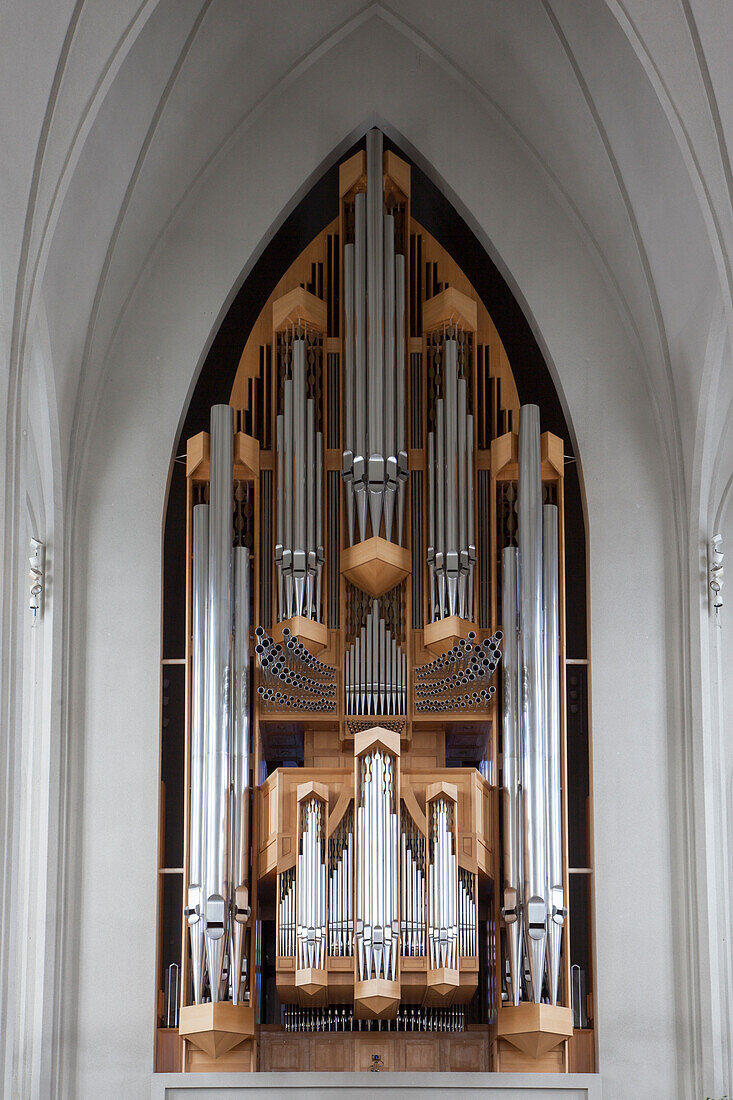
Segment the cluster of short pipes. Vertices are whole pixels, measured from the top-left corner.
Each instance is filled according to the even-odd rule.
[[[261,627],[257,627],[255,651],[261,676],[258,693],[264,704],[270,709],[301,710],[312,712],[333,712],[336,708],[336,669],[317,660],[288,628],[283,628],[283,643],[276,643]]]
[[[282,1029],[287,1032],[360,1031],[388,1032],[396,1031],[462,1032],[465,1028],[465,1007],[457,1005],[444,1008],[401,1006],[395,1020],[363,1020],[354,1018],[353,1005],[331,1006],[327,1008],[302,1007],[287,1005],[282,1008]]]
[[[405,714],[407,707],[407,656],[387,626],[384,618],[380,617],[378,601],[374,600],[373,605],[359,634],[351,645],[346,648],[344,663],[344,676],[346,713],[352,715],[384,715]]]
[[[498,630],[492,637],[479,643],[475,642],[476,636],[474,632],[430,663],[418,667],[415,671],[415,709],[419,712],[450,712],[458,710],[472,712],[486,709],[495,691],[495,687],[489,683],[496,670],[501,659],[500,645],[503,635]]]
[[[474,570],[477,558],[474,529],[473,467],[473,416],[467,412],[467,379],[458,377],[458,342],[453,336],[443,339],[443,396],[435,401],[435,429],[427,436],[428,508],[428,544],[427,557],[430,574],[429,602],[432,622],[454,614],[463,619],[473,619],[474,587]]]

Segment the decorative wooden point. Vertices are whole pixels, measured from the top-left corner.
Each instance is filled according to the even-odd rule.
[[[375,536],[342,551],[341,560],[341,572],[348,581],[363,591],[376,598],[393,588],[411,573],[411,560],[410,551],[380,537]]]
[[[228,1002],[210,1002],[205,1004],[184,1006],[180,1009],[179,1022],[179,1035],[212,1058],[218,1058],[255,1034],[254,1008],[247,1005],[234,1005]]]
[[[260,464],[260,445],[258,440],[242,432],[237,432],[234,436],[233,463],[234,467],[234,476],[241,480],[259,478]]]
[[[456,804],[458,801],[458,789],[456,784],[443,780],[428,784],[426,788],[426,803],[429,803],[439,796],[444,795]]]
[[[519,1006],[500,1007],[497,1018],[497,1037],[502,1038],[531,1057],[538,1058],[571,1037],[573,1033],[572,1012],[570,1008],[545,1004],[521,1003]]]
[[[460,985],[459,972],[457,968],[437,968],[428,970],[427,975],[426,1004],[431,1005],[437,1005],[451,1003]]]
[[[274,626],[273,637],[276,642],[282,642],[284,629],[289,629],[291,634],[297,637],[314,657],[328,646],[328,630],[325,625],[314,620],[301,616],[295,616],[290,619],[279,622]]]
[[[260,461],[260,452],[259,441],[242,432],[235,432],[233,439],[233,480],[253,480],[259,479]],[[208,481],[210,476],[210,436],[208,432],[202,432],[189,439],[187,444],[186,475],[198,482]]]
[[[423,306],[423,331],[428,333],[449,323],[474,332],[477,330],[477,302],[451,286],[447,288],[426,301]]]
[[[494,476],[501,481],[516,481],[518,477],[519,436],[515,431],[491,440],[491,469]],[[564,444],[561,438],[549,432],[541,434],[541,470],[542,480],[553,482],[564,476]]]
[[[328,996],[328,978],[326,969],[310,968],[296,969],[295,984],[300,1003],[304,1005],[321,1006],[327,1004]]]
[[[564,449],[563,440],[559,437],[549,432],[546,432],[541,435],[541,460],[544,468],[546,464],[556,471],[560,477],[564,477]]]
[[[354,736],[354,754],[357,758],[374,747],[382,747],[395,756],[400,757],[400,735],[396,732],[377,725],[368,729],[362,730]]]
[[[362,181],[366,179],[366,150],[361,150],[339,165],[339,197],[343,198]]]
[[[299,784],[296,789],[296,799],[299,804],[306,798],[313,795],[319,798],[328,805],[328,789],[326,785],[314,780],[305,783]]]
[[[411,173],[410,166],[393,152],[389,150],[383,153],[383,172],[385,179],[385,192],[389,189],[389,182],[400,192],[404,199],[409,198],[410,193]]]
[[[394,1019],[397,1015],[401,997],[401,987],[399,981],[389,981],[382,979],[373,979],[366,981],[355,981],[354,986],[354,1007],[356,1019]]]
[[[468,638],[470,632],[476,632],[476,623],[453,616],[448,616],[426,625],[423,632],[423,646],[435,654],[439,655],[457,645],[460,641]]]
[[[327,324],[327,303],[301,287],[297,287],[273,302],[273,332],[278,332],[300,323],[304,323],[320,332],[325,332]]]

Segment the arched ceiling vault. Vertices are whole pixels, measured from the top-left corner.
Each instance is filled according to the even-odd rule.
[[[693,452],[703,354],[714,307],[728,304],[732,235],[730,159],[729,76],[719,10],[697,0],[650,6],[636,0],[578,5],[569,0],[520,0],[516,3],[427,5],[411,0],[391,4],[350,2],[250,5],[245,10],[233,0],[147,0],[98,9],[84,2],[59,6],[38,0],[3,34],[3,70],[21,107],[8,122],[9,187],[4,190],[2,253],[4,330],[15,370],[23,358],[29,321],[43,296],[54,360],[64,467],[82,442],[112,341],[124,323],[135,288],[175,218],[183,216],[193,194],[207,189],[233,148],[286,97],[304,82],[311,83],[352,49],[362,58],[349,80],[360,99],[362,119],[393,117],[376,55],[390,42],[405,65],[390,92],[425,96],[425,131],[451,84],[487,118],[487,134],[501,126],[523,152],[526,172],[540,173],[600,266],[645,367],[675,488],[684,509]],[[33,28],[34,67],[23,66]],[[471,158],[473,151],[456,141],[455,157]],[[419,133],[405,134],[419,155]],[[241,202],[257,201],[257,195],[242,193]],[[343,137],[354,136],[344,119]]]

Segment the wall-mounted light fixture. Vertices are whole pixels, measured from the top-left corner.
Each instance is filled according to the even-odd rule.
[[[31,538],[29,559],[30,565],[30,582],[29,608],[33,615],[34,624],[42,611],[42,603],[44,586],[45,566],[45,545],[36,538]]]
[[[718,615],[723,605],[722,594],[724,554],[721,549],[722,535],[718,533],[713,536],[710,543],[709,564],[709,587],[712,599],[712,607]]]

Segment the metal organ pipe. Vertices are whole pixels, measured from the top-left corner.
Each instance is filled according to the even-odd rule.
[[[384,211],[383,168],[383,137],[375,128],[367,134],[367,190],[356,194],[354,202],[354,244],[347,243],[344,254],[345,273],[344,278],[346,339],[345,423],[353,414],[349,403],[353,394],[354,439],[347,434],[344,443],[342,474],[347,500],[347,522],[349,526],[349,543],[353,543],[353,512],[356,516],[359,541],[366,540],[368,514],[373,537],[381,534],[383,521],[386,540],[392,541],[396,528],[401,543],[404,520],[404,489],[409,470],[405,442],[405,352],[404,331],[405,309],[405,257],[395,254],[395,215]],[[349,373],[353,346],[353,387]],[[353,308],[351,270],[353,246]]]
[[[204,809],[206,708],[208,559],[209,547],[209,505],[201,504],[193,508],[193,548],[192,615],[193,645],[191,705],[191,764],[189,829],[189,882],[186,914],[189,925],[194,1004],[201,1003],[204,974],[204,922],[203,918],[204,850]]]
[[[551,1004],[557,1004],[563,927],[565,914],[562,839],[562,799],[560,703],[558,560],[559,556],[558,535],[558,508],[554,505],[544,505],[543,510],[543,551],[544,661],[545,692],[547,823],[548,915],[547,973]]]
[[[520,998],[522,947],[522,902],[521,893],[522,871],[521,760],[521,711],[518,642],[518,551],[514,546],[502,550],[502,614],[505,639],[503,671],[503,713],[502,736],[503,786],[502,794],[503,868],[504,875],[502,913],[505,922],[512,1003],[518,1005]]]
[[[216,405],[211,410],[211,440],[208,596],[208,704],[206,761],[205,904],[206,952],[212,1001],[221,999],[222,974],[228,926],[230,891],[228,855],[231,713],[232,559],[232,480],[233,458],[233,409],[227,405]]]
[[[544,668],[542,605],[542,495],[539,409],[534,404],[520,408],[518,527],[520,563],[520,602],[521,671],[524,745],[523,753],[524,873],[524,928],[533,999],[537,1003],[541,1001],[547,934],[547,816],[544,765],[545,761],[544,732],[545,715],[543,706]]]
[[[394,762],[391,755],[378,748],[361,757],[358,801],[356,817],[357,873],[355,936],[360,980],[373,978],[395,979],[399,944],[399,889],[396,859],[398,832],[394,782]]]
[[[428,434],[429,519],[427,560],[430,573],[430,608],[433,621],[452,614],[467,618],[473,615],[473,573],[476,560],[473,514],[473,419],[467,410],[467,379],[458,375],[458,342],[453,336],[443,340],[443,396],[435,400],[435,431]]]
[[[430,967],[435,968],[444,967],[453,968],[457,965],[456,950],[458,936],[457,883],[458,870],[453,831],[453,804],[444,798],[439,796],[430,805],[430,851],[428,917],[428,940],[430,952]]]
[[[323,536],[323,435],[315,429],[315,400],[307,396],[306,367],[306,338],[301,334],[293,338],[291,376],[283,379],[283,414],[278,416],[276,426],[279,448],[278,475],[278,520],[279,538],[275,550],[275,560],[278,570],[279,616],[282,621],[296,615],[308,618],[320,618],[322,568],[324,561]]]
[[[231,794],[231,884],[232,889],[230,962],[231,982],[231,999],[234,1004],[239,1003],[244,952],[244,931],[250,915],[249,892],[249,663],[250,607],[250,555],[247,547],[237,546],[234,551],[233,706],[232,769]]]

